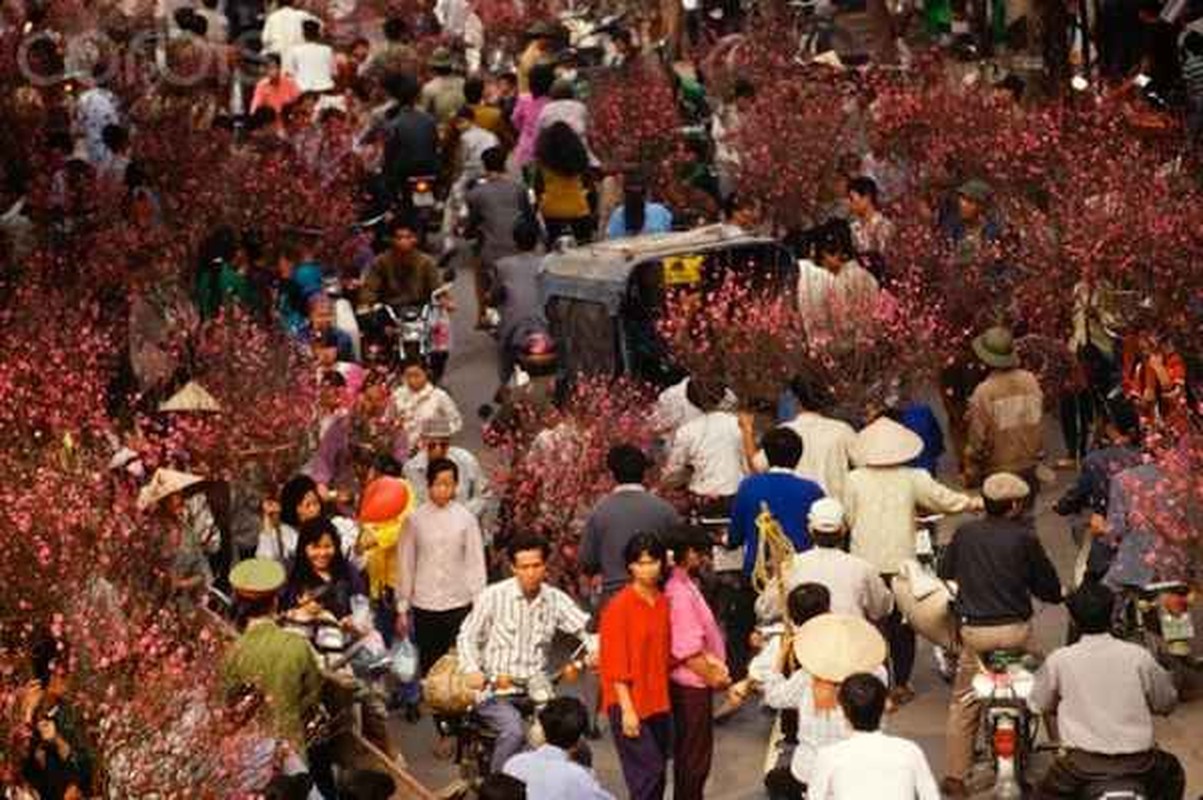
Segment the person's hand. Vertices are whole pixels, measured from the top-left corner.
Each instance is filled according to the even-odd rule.
[[[760,651],[764,645],[764,639],[763,635],[760,631],[754,630],[748,636],[749,648],[754,651]]]
[[[1089,519],[1088,531],[1092,536],[1097,537],[1103,536],[1106,532],[1106,520],[1103,515],[1096,513],[1092,513]]]
[[[480,672],[473,672],[464,675],[464,682],[468,688],[478,691],[484,688],[486,683],[484,674]]]
[[[707,684],[711,689],[722,690],[728,688],[732,682],[729,670],[726,664],[719,663],[715,665]]]
[[[400,613],[396,615],[394,626],[395,634],[401,639],[406,639],[409,637],[410,629],[409,617],[408,613]]]
[[[356,550],[359,552],[364,552],[377,546],[377,540],[374,534],[370,530],[362,529],[356,544]]]
[[[622,733],[626,738],[635,739],[640,737],[640,722],[638,716],[633,709],[623,709],[621,716]]]

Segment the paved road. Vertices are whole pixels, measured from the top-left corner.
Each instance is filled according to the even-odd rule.
[[[465,417],[465,446],[479,447],[479,422],[474,411],[496,391],[494,342],[488,336],[470,329],[474,314],[470,273],[460,272],[455,293],[460,311],[456,314],[455,347],[445,384],[459,404]],[[706,796],[715,800],[751,800],[765,797],[759,785],[770,720],[751,703],[717,732],[715,760]],[[913,739],[922,746],[938,779],[944,763],[944,728],[949,692],[934,671],[930,648],[921,643],[914,679],[918,698],[888,719],[890,732]],[[1188,796],[1197,797],[1203,790],[1203,738],[1197,735],[1203,728],[1203,700],[1194,699],[1181,706],[1173,716],[1159,723],[1159,741],[1183,760],[1188,773]],[[416,775],[430,787],[444,786],[456,776],[452,766],[432,756],[433,728],[428,718],[415,725],[396,723],[404,751]],[[1043,493],[1038,508],[1037,523],[1039,534],[1064,580],[1068,582],[1075,556],[1064,521],[1048,509],[1070,476],[1062,472],[1057,486]],[[602,783],[619,797],[625,796],[620,772],[608,732],[594,745],[595,765]],[[1037,616],[1037,635],[1046,653],[1061,643],[1065,627],[1065,611],[1060,607],[1046,607]],[[1052,419],[1045,430],[1050,451],[1056,453],[1062,448]],[[970,782],[985,789],[991,777],[983,772]],[[954,521],[946,521],[942,536],[949,536]]]

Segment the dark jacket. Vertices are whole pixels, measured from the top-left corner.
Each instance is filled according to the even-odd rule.
[[[943,555],[938,570],[940,577],[958,582],[957,614],[966,624],[987,625],[1020,622],[1030,619],[1033,613],[1031,595],[1051,604],[1062,601],[1061,584],[1056,571],[1030,524],[1020,520],[997,517],[988,517],[961,525]]]

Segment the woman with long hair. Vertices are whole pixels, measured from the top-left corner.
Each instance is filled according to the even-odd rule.
[[[540,133],[535,148],[536,168],[534,185],[549,244],[570,232],[579,243],[587,241],[592,237],[594,222],[588,198],[586,180],[589,163],[588,152],[582,140],[566,122],[556,122]]]
[[[606,237],[611,239],[655,233],[666,233],[672,230],[673,217],[671,212],[665,205],[648,201],[646,185],[639,175],[629,175],[624,178],[623,187],[623,203],[614,209],[608,220]]]

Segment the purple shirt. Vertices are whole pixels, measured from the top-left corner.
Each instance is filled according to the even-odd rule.
[[[670,680],[678,685],[697,688],[706,688],[705,681],[682,662],[693,656],[708,653],[725,662],[726,658],[725,644],[715,619],[701,592],[686,570],[675,566],[664,590],[670,608],[671,653],[675,667],[670,675]]]
[[[524,166],[534,158],[535,147],[539,131],[538,124],[540,114],[549,101],[549,97],[541,97],[537,98],[529,94],[519,95],[511,120],[515,129],[519,132],[519,137],[514,153],[515,164],[519,167]]]

